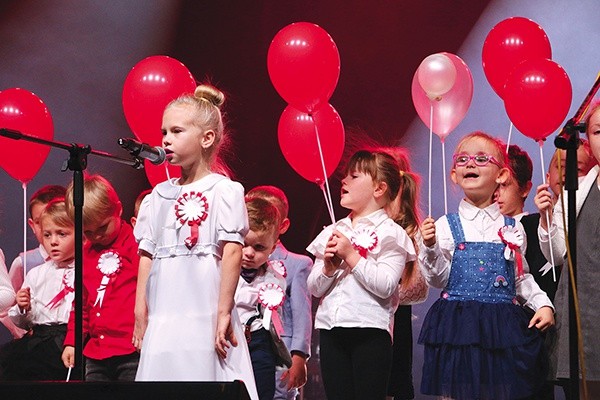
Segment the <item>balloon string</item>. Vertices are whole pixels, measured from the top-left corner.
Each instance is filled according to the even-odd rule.
[[[552,247],[552,239],[549,233],[548,236],[550,251],[550,256],[551,260],[550,260],[552,267],[553,281],[556,282],[556,277],[555,264],[553,252]],[[546,181],[545,180],[545,166],[543,152],[543,140],[539,140],[540,150],[541,169],[542,177],[542,182]],[[549,212],[550,211],[546,210],[545,216],[548,229],[548,233],[550,232]]]
[[[444,214],[448,214],[447,199],[447,191],[446,166],[445,145],[445,139],[443,138],[441,139],[442,149],[442,157],[443,175],[443,179],[444,201]]]
[[[324,158],[320,141],[318,128],[311,113],[309,114],[315,128],[315,132],[316,138],[320,159],[324,180],[324,187],[322,183],[321,185],[322,189],[326,187],[326,191],[323,191],[325,198],[325,200],[331,220],[332,224],[336,223],[333,208],[333,204],[327,177],[326,166],[325,168]]]
[[[22,182],[23,194],[23,258],[22,256],[23,262],[23,279],[25,278],[27,270],[27,239],[26,235],[27,229],[27,184]]]
[[[507,141],[506,146],[506,154],[508,154],[510,144],[512,133],[513,127],[513,123],[511,122],[510,124]],[[544,171],[543,169],[542,171]]]
[[[430,112],[429,135],[429,153],[428,176],[428,216],[431,217],[432,215],[431,186],[432,174],[432,138],[433,132],[432,128],[433,122],[433,103],[430,103]]]

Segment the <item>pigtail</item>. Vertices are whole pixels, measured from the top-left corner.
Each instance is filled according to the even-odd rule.
[[[419,202],[418,193],[419,178],[415,173],[404,171],[400,171],[400,189],[397,197],[395,200],[396,209],[395,214],[391,216],[393,220],[405,230],[410,238],[415,248],[417,248],[416,237],[420,221],[419,211],[418,206]],[[401,290],[406,288],[413,287],[415,283],[420,277],[416,261],[411,261],[406,263],[400,286]]]

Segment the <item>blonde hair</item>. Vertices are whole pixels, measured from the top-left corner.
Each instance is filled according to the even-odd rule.
[[[118,216],[122,210],[122,206],[118,196],[114,188],[106,178],[96,174],[97,175],[88,175],[84,177],[84,193],[83,216],[83,224],[84,226],[101,221],[111,216]],[[67,202],[67,211],[72,218],[74,217],[73,196],[73,182],[68,186],[65,198]]]
[[[206,150],[206,159],[211,170],[230,176],[230,171],[223,161],[220,155],[220,150],[228,147],[224,145],[229,141],[228,135],[225,134],[225,128],[221,109],[225,102],[225,95],[219,90],[213,86],[206,84],[200,84],[194,91],[193,95],[187,94],[180,96],[169,103],[166,108],[183,105],[190,106],[194,112],[195,116],[194,125],[205,131],[212,130],[216,136],[213,144],[210,148]]]
[[[590,135],[589,129],[590,125],[589,124],[591,118],[594,114],[600,110],[600,100],[597,100],[590,105],[589,111],[585,119],[586,129],[586,134],[589,139],[589,133]]]
[[[500,168],[505,168],[508,164],[507,155],[505,150],[506,146],[501,140],[481,131],[475,131],[462,137],[456,147],[454,154],[460,154],[463,147],[466,143],[470,141],[475,139],[479,139],[484,141],[492,145],[496,154],[492,154],[497,161],[500,165]]]
[[[49,202],[48,202],[41,215],[40,220],[43,226],[43,219],[49,218],[52,222],[61,227],[70,228],[74,226],[73,218],[67,213],[67,208],[65,198],[59,197],[60,198],[55,198]]]

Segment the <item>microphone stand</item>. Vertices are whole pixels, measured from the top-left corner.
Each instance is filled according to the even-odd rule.
[[[75,244],[75,269],[74,290],[75,296],[74,300],[75,306],[75,366],[73,370],[75,379],[84,380],[83,369],[83,337],[82,320],[83,300],[82,296],[83,290],[83,218],[82,214],[84,201],[84,185],[83,172],[87,166],[87,156],[91,154],[124,164],[129,165],[137,169],[143,168],[143,162],[140,158],[125,159],[100,151],[92,150],[91,146],[72,143],[70,144],[42,139],[24,134],[18,131],[0,127],[0,135],[15,140],[24,140],[66,150],[69,152],[69,157],[62,166],[61,171],[73,170],[73,193]]]
[[[562,131],[555,139],[554,143],[557,148],[566,150],[565,175],[564,187],[568,194],[568,221],[567,225],[568,241],[573,271],[573,281],[571,285],[571,277],[567,270],[568,289],[569,331],[569,399],[579,399],[579,376],[577,324],[574,301],[574,292],[573,288],[577,286],[577,259],[576,224],[577,220],[576,209],[576,192],[578,188],[578,174],[577,149],[580,143],[579,132],[585,132],[585,124],[576,124],[572,118],[566,124]]]

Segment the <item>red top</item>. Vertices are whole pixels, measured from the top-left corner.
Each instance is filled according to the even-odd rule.
[[[83,332],[84,338],[90,338],[84,348],[83,353],[86,357],[99,360],[115,356],[130,354],[136,351],[132,344],[132,340],[134,324],[134,310],[138,268],[139,264],[138,247],[133,234],[133,228],[122,220],[120,232],[110,247],[93,246],[89,241],[83,247]],[[63,345],[74,346],[75,314],[73,309],[70,315],[67,334]]]

